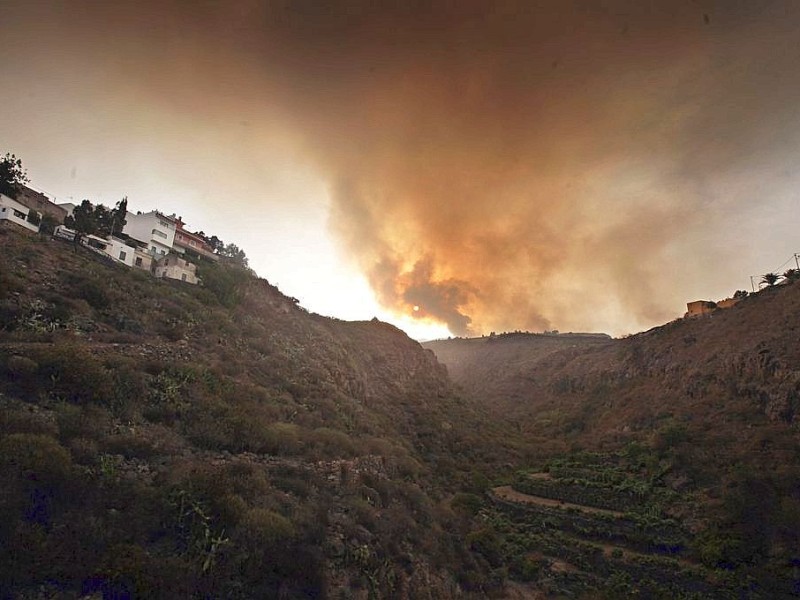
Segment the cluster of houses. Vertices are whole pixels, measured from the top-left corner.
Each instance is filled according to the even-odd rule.
[[[0,226],[17,227],[36,234],[43,215],[50,215],[59,225],[55,226],[54,236],[61,239],[78,242],[118,263],[149,272],[156,277],[183,281],[190,284],[196,284],[200,281],[196,273],[196,262],[199,258],[218,262],[219,257],[204,236],[187,230],[181,218],[174,215],[168,216],[157,211],[133,213],[128,212],[121,235],[104,238],[94,235],[81,235],[63,225],[66,216],[71,216],[76,205],[70,203],[54,204],[44,194],[22,185],[16,199],[0,194]]]

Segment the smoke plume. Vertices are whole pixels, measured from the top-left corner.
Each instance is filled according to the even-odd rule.
[[[455,335],[478,334],[494,330],[591,329],[630,330],[674,318],[704,279],[718,286],[732,278],[734,268],[724,261],[735,215],[778,194],[775,181],[796,161],[800,45],[795,44],[800,8],[793,2],[637,1],[487,1],[386,3],[363,0],[335,2],[287,1],[282,2],[170,3],[112,7],[88,2],[83,14],[63,8],[60,17],[84,33],[71,39],[76,55],[97,57],[100,46],[109,48],[101,74],[115,86],[132,88],[163,107],[181,106],[207,118],[233,111],[272,123],[281,140],[327,179],[332,200],[330,223],[347,252],[368,278],[380,303],[396,312],[446,324]]]

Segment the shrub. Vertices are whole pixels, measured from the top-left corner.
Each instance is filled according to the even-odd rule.
[[[295,532],[294,527],[290,521],[281,515],[271,510],[260,508],[255,508],[246,513],[242,521],[243,538],[259,547],[267,549],[275,549],[280,547],[294,536]]]
[[[352,439],[346,434],[340,431],[325,427],[321,427],[314,430],[307,435],[307,443],[314,449],[313,453],[316,458],[320,460],[344,457],[352,457],[356,455],[356,446]]]
[[[70,471],[71,461],[69,454],[56,440],[48,436],[38,434],[16,433],[5,436],[0,442],[0,468],[6,476],[25,480],[33,482],[57,484],[65,481]]]
[[[81,406],[62,404],[56,407],[56,419],[59,429],[59,436],[62,441],[78,437],[94,440],[99,440],[104,438],[111,425],[111,415],[103,408],[95,405]]]
[[[491,527],[485,527],[471,533],[467,536],[467,540],[470,550],[479,554],[484,557],[491,566],[496,568],[503,564],[503,557],[501,539]]]
[[[476,515],[483,506],[483,501],[478,495],[469,493],[457,493],[450,502],[451,508],[462,511],[470,515]]]
[[[85,300],[91,306],[96,309],[103,309],[109,307],[110,301],[104,287],[96,281],[87,279],[78,285],[75,291],[76,296]]]
[[[85,465],[92,465],[97,461],[99,450],[98,445],[95,441],[85,438],[77,437],[70,440],[67,445],[74,461],[78,464]]]
[[[4,490],[0,502],[0,537],[6,538],[10,531],[20,519],[45,525],[50,523],[54,509],[62,503],[57,501],[64,497],[72,475],[72,463],[69,453],[52,438],[44,435],[18,433],[9,435],[0,440],[0,479],[3,483]]]
[[[58,425],[53,421],[48,419],[41,414],[19,409],[7,409],[0,412],[0,433],[6,434],[13,433],[21,433],[40,434],[55,437],[58,435]]]
[[[198,267],[198,275],[202,281],[202,285],[212,293],[219,303],[226,307],[231,308],[238,304],[242,296],[242,289],[245,283],[253,278],[249,271],[231,266],[217,263],[202,262]]]
[[[117,434],[119,435],[109,436],[103,440],[102,448],[103,452],[122,455],[127,458],[139,458],[146,459],[154,456],[157,452],[151,443],[146,439],[134,434]]]
[[[109,403],[113,396],[113,383],[110,374],[88,353],[70,344],[31,352],[30,356],[13,356],[0,358],[0,375],[6,375],[1,379],[7,390],[19,394],[24,398],[33,399],[40,394],[45,394],[54,399],[74,403],[84,404],[90,402]]]

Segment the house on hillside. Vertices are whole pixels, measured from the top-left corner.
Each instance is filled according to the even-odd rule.
[[[713,312],[717,308],[717,304],[712,301],[699,300],[687,303],[687,311],[683,317],[697,317],[707,315]]]
[[[124,240],[112,236],[106,239],[100,237],[92,234],[81,236],[80,243],[100,254],[108,257],[115,262],[121,263],[129,267],[133,267],[136,249]],[[62,226],[57,226],[54,236],[68,241],[73,241],[77,232]]]
[[[153,261],[154,257],[144,248],[137,246],[134,250],[134,260],[133,267],[139,269],[152,273],[153,269]]]
[[[687,303],[687,311],[684,316],[684,318],[704,316],[710,314],[719,309],[728,309],[739,303],[743,297],[747,296],[747,292],[737,292],[734,297],[721,300],[717,302],[701,300]]]
[[[724,309],[730,308],[737,304],[742,298],[732,297],[734,298],[728,298],[721,300],[716,303],[717,308]]]
[[[29,220],[32,212],[36,212],[17,201],[0,193],[0,226],[16,226],[33,233],[38,233],[40,226],[32,224]]]
[[[124,264],[129,267],[133,267],[135,255],[135,248],[130,245],[123,240],[113,236],[105,240],[106,244],[105,253],[116,261]]]
[[[200,281],[196,274],[196,265],[174,253],[155,259],[154,274],[157,278],[165,278],[178,280],[195,285]]]
[[[66,208],[54,203],[44,194],[23,185],[19,187],[16,200],[20,203],[35,211],[52,216],[59,224],[63,224],[64,220],[68,213]]]
[[[147,213],[140,213],[136,214],[128,212],[126,216],[126,223],[123,229],[124,234],[145,244],[147,248],[147,252],[156,258],[168,255],[172,251],[177,227],[177,218],[169,217],[157,211],[152,211]]]
[[[195,258],[205,258],[214,261],[219,261],[219,256],[215,254],[212,247],[204,237],[196,233],[193,233],[185,229],[181,217],[177,217],[176,224],[176,231],[174,240],[173,249],[176,253]]]

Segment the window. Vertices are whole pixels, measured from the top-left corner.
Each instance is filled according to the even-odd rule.
[[[141,257],[136,257],[135,262],[135,266],[140,267],[141,267],[143,263]]]
[[[164,265],[167,266],[169,265],[169,259],[167,259],[164,261]]]
[[[165,239],[169,236],[165,233],[156,229],[152,229],[152,235],[158,237]]]
[[[185,273],[183,273],[181,277],[181,280],[185,282],[187,279],[187,277]]]
[[[121,250],[119,254],[119,258],[122,262],[123,261],[126,259],[126,252],[122,250]]]

